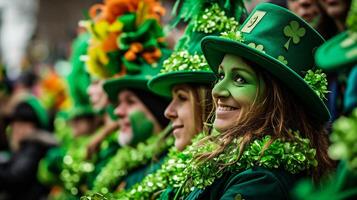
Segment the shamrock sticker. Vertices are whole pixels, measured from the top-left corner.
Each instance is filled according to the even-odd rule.
[[[285,58],[284,56],[279,55],[277,59],[281,62],[286,65],[288,64],[288,62]]]
[[[304,27],[300,27],[299,23],[296,21],[292,21],[288,24],[290,25],[285,26],[283,31],[285,36],[289,37],[288,41],[284,44],[284,47],[288,50],[290,43],[291,39],[292,40],[294,44],[298,44],[300,42],[300,38],[304,36],[306,32],[305,28]]]
[[[256,45],[258,44],[252,43],[250,43],[247,45],[253,48],[257,49],[257,50],[262,52],[265,53],[264,48],[264,46],[260,44]]]

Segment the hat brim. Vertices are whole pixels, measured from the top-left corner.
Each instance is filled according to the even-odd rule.
[[[116,102],[117,100],[117,96],[120,91],[124,89],[131,89],[129,88],[135,89],[139,89],[148,90],[147,83],[148,81],[144,79],[138,79],[137,77],[123,76],[125,77],[117,78],[113,78],[108,80],[104,82],[103,87],[104,90],[108,96],[109,100],[112,102]]]
[[[148,86],[151,91],[158,95],[165,97],[171,98],[172,95],[171,90],[175,85],[180,84],[212,84],[216,79],[216,77],[214,73],[206,71],[176,71],[174,72],[170,72],[156,76],[151,80],[149,81]]]
[[[351,46],[346,48],[342,45],[344,41],[348,40],[349,37],[353,37],[350,32],[344,31],[346,32],[341,33],[333,38],[324,43],[321,47],[318,48],[315,55],[315,59],[318,67],[327,71],[332,71],[346,67],[348,67],[352,66],[357,63],[357,56],[350,56],[349,57],[348,52],[357,51],[357,45],[355,42]],[[350,39],[353,41],[356,39]]]
[[[83,117],[95,116],[96,114],[96,112],[89,106],[79,106],[75,108],[74,108],[68,112],[68,120],[72,120],[77,119]]]
[[[242,57],[255,63],[261,68],[271,73],[275,77],[283,83],[290,89],[291,89],[300,100],[307,108],[306,110],[313,116],[322,121],[328,121],[330,117],[329,111],[323,102],[309,85],[294,71],[276,59],[243,43],[215,36],[207,36],[202,40],[201,47],[207,61],[213,71],[217,74],[218,67],[226,54],[233,54]]]

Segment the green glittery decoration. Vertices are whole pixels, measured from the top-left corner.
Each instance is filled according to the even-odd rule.
[[[219,5],[215,3],[210,8],[206,8],[202,14],[198,16],[197,20],[194,21],[194,26],[193,30],[197,32],[203,32],[207,34],[215,32],[220,32],[226,30],[235,30],[237,29],[239,24],[238,23],[233,17],[229,18],[226,16],[224,11],[220,9]]]
[[[242,33],[240,31],[234,32],[236,31],[231,31],[229,32],[225,32],[221,33],[221,36],[220,37],[232,40],[239,42],[244,42],[244,39]]]
[[[275,140],[265,151],[264,148],[271,140],[271,136],[267,135],[260,139],[253,140],[246,148],[239,159],[239,144],[241,139],[236,139],[218,156],[202,163],[195,160],[195,156],[200,154],[214,151],[218,146],[217,141],[208,141],[203,145],[199,145],[200,139],[206,136],[202,133],[197,136],[191,145],[181,152],[174,148],[170,150],[169,154],[161,168],[153,174],[146,176],[141,183],[134,185],[131,190],[114,194],[114,199],[140,200],[149,199],[156,199],[166,188],[171,187],[176,191],[180,188],[181,193],[178,196],[186,196],[196,188],[203,189],[210,185],[227,171],[236,172],[243,171],[254,166],[261,166],[265,168],[272,169],[282,167],[287,171],[294,174],[317,166],[316,151],[310,147],[310,140],[301,138],[299,132],[290,132],[295,135],[294,140],[290,141],[286,141],[279,139]]]
[[[62,170],[59,177],[62,182],[64,189],[72,195],[76,196],[81,193],[80,188],[83,183],[84,183],[86,175],[92,172],[94,169],[93,161],[86,161],[87,145],[91,137],[83,136],[74,140],[73,144],[69,146],[66,154],[63,158],[62,166]]]
[[[163,64],[163,68],[160,73],[165,73],[177,71],[210,71],[210,68],[206,61],[206,60],[203,55],[199,55],[196,53],[192,55],[187,51],[186,50],[182,51],[174,52],[169,58],[165,60]]]
[[[315,72],[311,70],[308,70],[304,78],[304,79],[308,84],[315,92],[319,97],[319,98],[323,100],[326,99],[325,94],[328,93],[327,86],[328,85],[327,78],[326,74],[322,72],[322,70],[318,69],[320,70],[316,70]]]
[[[329,154],[331,158],[338,160],[347,160],[348,165],[352,170],[357,170],[357,148],[356,144],[357,138],[357,107],[352,112],[352,114],[348,117],[344,116],[335,121],[333,125],[333,131],[330,137],[332,142],[332,144],[329,149]]]
[[[99,193],[106,194],[113,191],[113,190],[122,179],[133,169],[139,166],[147,164],[155,155],[159,155],[170,147],[173,143],[173,139],[172,137],[162,140],[164,134],[167,134],[164,130],[161,134],[152,136],[144,142],[139,143],[136,147],[127,146],[120,148],[116,154],[108,163],[102,170],[98,175],[93,185],[93,192],[97,192]]]

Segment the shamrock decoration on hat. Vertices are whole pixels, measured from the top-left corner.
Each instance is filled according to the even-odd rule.
[[[119,90],[123,88],[131,87],[143,89],[147,90],[146,83],[153,75],[159,72],[161,58],[168,53],[164,48],[165,46],[163,29],[160,23],[160,19],[164,14],[165,10],[157,0],[107,0],[100,4],[96,4],[91,7],[89,12],[91,19],[80,23],[86,27],[91,35],[90,44],[87,55],[86,60],[88,71],[93,75],[103,79],[108,79],[103,86],[110,100],[114,101]]]
[[[208,36],[203,39],[201,43],[201,47],[204,55],[209,65],[214,72],[217,73],[218,67],[226,54],[231,54],[239,56],[256,63],[258,68],[262,68],[286,85],[300,100],[312,114],[319,120],[326,121],[330,118],[329,112],[324,103],[324,95],[327,91],[327,86],[326,75],[319,71],[312,71],[315,67],[313,53],[324,41],[322,37],[309,25],[299,17],[287,10],[273,4],[263,3],[257,6],[239,29],[238,31],[234,32],[223,33],[222,36]]]
[[[246,13],[244,5],[242,1],[231,1],[223,0],[213,1],[207,0],[203,1],[189,0],[182,1],[182,6],[176,20],[190,20],[184,34],[175,47],[175,51],[173,53],[168,59],[164,61],[163,68],[160,73],[151,80],[148,83],[150,89],[157,94],[166,97],[171,97],[171,90],[174,85],[186,83],[210,84],[213,83],[216,77],[209,67],[201,51],[200,42],[202,38],[208,35],[217,35],[221,32],[231,30],[236,30],[240,24],[238,22],[242,15]],[[181,2],[178,0],[177,4]]]

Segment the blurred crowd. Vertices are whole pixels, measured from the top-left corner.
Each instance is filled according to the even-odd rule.
[[[35,39],[28,43],[21,62],[17,62],[18,75],[4,61],[0,68],[0,200],[53,199],[290,199],[357,199],[357,1],[352,0],[109,0],[92,1],[89,8],[82,8],[83,17],[76,22],[77,26],[68,28],[77,34],[69,34],[72,42],[62,44],[61,53],[43,52],[43,43]],[[229,62],[244,65],[279,65],[290,66],[283,72],[256,72],[254,78],[249,72],[233,79],[236,83],[228,84],[226,67]],[[269,92],[265,102],[251,104],[256,108],[249,111],[242,109],[250,97],[249,88],[244,91],[235,90],[237,82],[253,84],[250,80],[258,85],[257,96],[262,88]],[[242,42],[249,41],[246,46],[255,48],[252,54],[269,54],[260,62],[237,46],[229,47],[229,42],[224,43],[223,36]],[[276,54],[279,34],[275,28],[286,20],[290,20],[290,26],[282,25],[284,54]],[[243,150],[252,141],[264,152],[272,152],[270,157]],[[238,162],[240,158],[249,163],[246,168],[224,168]],[[273,141],[265,143],[266,136],[255,134],[259,131],[282,132],[270,135]],[[295,147],[278,159],[279,148],[287,148],[286,145]],[[229,114],[220,118],[220,112],[233,112],[240,107],[240,115]],[[241,51],[244,59],[226,56]],[[267,178],[279,179],[280,189]],[[40,58],[45,54],[51,54],[51,62]],[[296,70],[300,67],[307,74],[305,78]],[[249,133],[239,144],[235,139]],[[295,129],[303,133],[294,139]],[[265,84],[255,83],[255,79],[264,80]],[[293,161],[283,164],[289,155]],[[271,24],[263,21],[270,16]],[[238,118],[239,123],[227,123]],[[265,169],[250,169],[257,165]],[[226,49],[222,55],[215,51]],[[272,109],[262,108],[270,103]],[[288,72],[295,73],[291,80]],[[242,39],[240,33],[249,35]],[[226,162],[218,166],[214,162]],[[230,34],[239,29],[239,34]],[[284,170],[275,173],[275,168]],[[259,9],[266,10],[258,15]],[[69,5],[73,1],[63,1]],[[301,49],[293,49],[300,44]],[[258,119],[252,124],[250,119]]]

